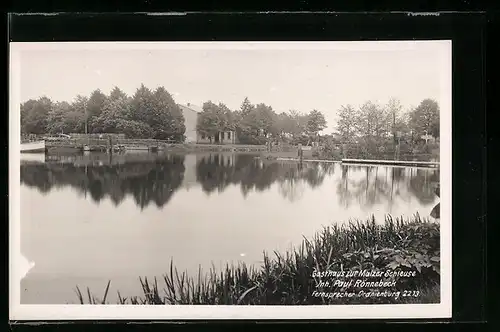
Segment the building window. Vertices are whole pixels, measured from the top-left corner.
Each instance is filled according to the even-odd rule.
[[[227,139],[231,139],[231,132],[227,132]]]

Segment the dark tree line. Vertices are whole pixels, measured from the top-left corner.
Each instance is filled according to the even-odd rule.
[[[185,131],[184,117],[180,108],[165,88],[160,87],[153,91],[141,84],[132,97],[127,95],[116,86],[107,96],[99,90],[93,91],[89,97],[79,95],[71,102],[55,102],[46,97],[42,97],[37,100],[31,99],[21,104],[21,134],[96,133],[122,133],[131,138],[146,138],[183,140]],[[199,133],[211,138],[221,131],[235,131],[241,144],[265,144],[271,139],[275,140],[307,143],[317,139],[319,134],[327,125],[324,115],[316,110],[303,114],[295,110],[278,114],[268,105],[261,103],[254,105],[246,97],[239,110],[232,110],[222,103],[216,104],[210,101],[203,103],[203,111],[199,114],[196,127]]]
[[[60,102],[55,102],[46,97],[42,97],[37,100],[31,99],[21,104],[21,134],[92,133],[124,133],[127,137],[140,138],[171,139],[178,141],[183,141],[185,129],[184,118],[181,110],[172,97],[164,87],[159,87],[153,91],[141,84],[132,97],[128,96],[116,86],[107,96],[99,90],[95,90],[89,97],[79,95],[71,102],[64,101]]]

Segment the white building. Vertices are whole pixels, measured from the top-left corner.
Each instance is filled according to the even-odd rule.
[[[203,110],[200,107],[187,103],[187,105],[178,105],[183,113],[185,124],[186,129],[185,134],[187,143],[193,143],[197,142],[197,134],[196,127],[198,114]]]

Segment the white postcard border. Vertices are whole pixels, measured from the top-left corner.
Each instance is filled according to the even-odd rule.
[[[9,272],[9,316],[11,320],[78,320],[82,319],[105,320],[115,319],[138,320],[179,320],[202,319],[373,319],[450,318],[452,286],[451,269],[451,206],[452,180],[451,153],[452,75],[451,40],[434,41],[374,41],[352,42],[178,42],[116,43],[112,42],[86,43],[10,43],[10,77],[9,130],[10,134],[9,147]],[[66,50],[70,49],[87,50],[121,50],[126,51],[144,49],[216,49],[220,50],[239,49],[253,50],[258,49],[282,50],[287,49],[336,49],[364,51],[412,49],[417,43],[440,44],[443,49],[440,61],[442,70],[440,79],[443,96],[440,108],[440,126],[441,240],[441,304],[357,305],[303,306],[222,306],[194,305],[165,306],[155,305],[20,305],[20,282],[21,278],[19,262],[21,257],[20,244],[20,114],[20,72],[22,68],[20,60],[20,51],[39,50]]]

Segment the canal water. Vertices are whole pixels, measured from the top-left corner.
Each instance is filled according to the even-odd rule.
[[[262,160],[251,154],[143,154],[48,156],[21,161],[21,253],[36,265],[21,282],[21,304],[56,304],[77,303],[75,285],[85,291],[88,286],[96,296],[101,297],[107,283],[111,279],[109,300],[114,301],[118,289],[123,296],[141,295],[139,277],[158,278],[163,288],[162,275],[168,271],[171,259],[179,270],[195,274],[201,265],[203,270],[237,262],[259,265],[265,251],[284,251],[301,242],[303,236],[310,237],[325,225],[348,222],[352,219],[366,219],[372,215],[382,223],[386,214],[409,217],[417,213],[427,218],[439,201],[434,190],[439,180],[439,171],[435,169],[390,167],[345,166],[339,163],[303,163]]]

